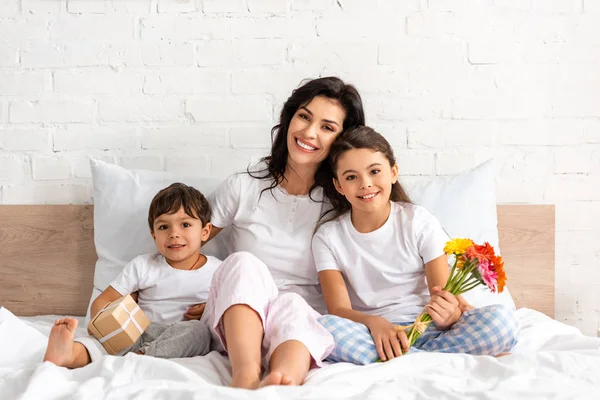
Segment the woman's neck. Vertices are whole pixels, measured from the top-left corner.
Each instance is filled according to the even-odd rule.
[[[319,166],[311,166],[295,165],[292,161],[288,159],[283,181],[282,180],[281,185],[290,195],[304,195],[308,194],[315,181],[315,175]]]
[[[367,212],[360,210],[352,209],[351,214],[351,222],[356,230],[361,233],[367,233],[372,232],[382,227],[388,219],[391,211],[391,202],[388,202],[387,205],[380,209],[369,212]]]

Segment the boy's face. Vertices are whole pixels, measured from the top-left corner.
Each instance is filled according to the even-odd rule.
[[[208,223],[203,226],[201,221],[186,214],[182,206],[176,213],[170,214],[162,214],[154,220],[152,235],[158,250],[170,263],[173,267],[173,263],[186,263],[191,260],[196,262],[201,246],[201,242],[208,239],[212,225]]]

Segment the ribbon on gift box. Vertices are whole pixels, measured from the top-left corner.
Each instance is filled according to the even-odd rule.
[[[141,310],[138,304],[133,310],[129,311],[123,302],[110,306],[110,303],[101,311],[106,311],[119,306],[128,314],[128,318],[122,326],[109,334],[98,340],[101,344],[109,340],[125,330],[128,327],[129,323],[133,323],[141,334],[144,331],[137,321],[133,318],[134,314]]]

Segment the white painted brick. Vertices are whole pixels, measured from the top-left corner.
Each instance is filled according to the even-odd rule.
[[[313,60],[319,60],[320,65],[326,65],[331,68],[344,68],[350,60],[354,66],[374,65],[377,61],[377,47],[375,43],[371,42],[338,42],[326,41],[328,42],[318,41],[307,41],[292,43],[288,50],[289,61],[296,66],[304,66],[313,62]]]
[[[192,66],[194,62],[194,46],[191,44],[177,44],[171,45],[164,44],[166,45],[142,45],[142,61],[144,65],[151,66]]]
[[[363,15],[375,12],[384,15],[393,14],[398,15],[400,19],[402,15],[419,11],[421,9],[420,0],[391,1],[387,0],[372,0],[367,2],[363,0],[336,0],[336,3],[341,10],[345,13]]]
[[[588,13],[596,13],[600,12],[600,3],[596,0],[584,0],[583,7],[585,12]]]
[[[150,14],[152,4],[154,0],[112,0],[112,10],[116,13],[120,14],[141,15],[146,15]]]
[[[20,182],[23,176],[24,165],[26,161],[22,158],[17,156],[0,156],[0,182]]]
[[[26,19],[4,19],[0,25],[0,38],[10,38],[10,43],[13,45],[21,45],[32,42],[45,40],[48,36],[48,22],[46,19],[35,17],[30,17]]]
[[[407,148],[407,124],[395,122],[397,123],[376,122],[370,121],[369,125],[379,133],[385,137],[386,139],[394,149],[403,149]]]
[[[24,186],[3,186],[3,204],[91,204],[91,190],[86,184],[43,184],[36,182],[35,187],[34,185]]]
[[[1,126],[6,122],[8,121],[8,114],[9,116],[8,109],[8,102],[2,101],[0,99],[0,126]]]
[[[53,149],[55,152],[85,149],[97,149],[101,150],[118,149],[140,148],[140,144],[138,137],[137,128],[124,126],[108,126],[80,125],[73,125],[60,127],[55,130]]]
[[[408,128],[408,144],[409,148],[436,148],[459,147],[471,146],[475,145],[482,146],[490,146],[495,143],[497,132],[497,123],[493,122],[477,121],[445,120],[420,121],[410,124]]]
[[[546,183],[544,178],[532,179],[535,177],[529,176],[526,177],[515,175],[509,176],[501,176],[496,179],[496,199],[498,204],[507,203],[512,203],[539,204],[548,203],[543,196]]]
[[[198,44],[198,66],[231,66],[280,65],[284,62],[286,43],[280,39],[237,39],[232,41],[223,41],[219,40],[203,41]]]
[[[292,89],[299,86],[304,78],[306,78],[304,71],[298,71],[279,68],[269,69],[258,68],[256,69],[247,69],[237,70],[232,73],[232,85],[233,93],[264,93],[289,95]]]
[[[295,11],[313,11],[320,12],[329,10],[334,7],[334,2],[331,0],[291,0],[291,9]]]
[[[44,180],[66,180],[71,178],[72,174],[72,167],[70,162],[68,159],[61,157],[57,157],[41,156],[39,155],[32,158],[32,178],[37,181]]]
[[[99,15],[63,15],[60,21],[54,21],[50,27],[50,35],[51,39],[61,41],[81,41],[116,42],[129,40],[134,38],[134,21],[130,16],[112,15]]]
[[[158,13],[181,13],[196,12],[199,8],[196,0],[158,0]]]
[[[324,67],[320,73],[315,76],[340,76],[346,82],[355,86],[361,95],[372,93],[390,93],[397,96],[409,95],[410,76],[409,72],[402,69],[398,71],[392,67],[375,65],[373,66],[365,66],[354,69],[344,69]]]
[[[136,43],[134,44],[116,44],[110,45],[109,54],[109,64],[116,67],[123,66],[135,67],[144,65],[142,55],[142,48],[149,48],[153,45],[149,44],[141,45]]]
[[[241,149],[250,148],[254,148],[271,149],[271,130],[273,126],[266,124],[261,124],[256,126],[250,126],[246,125],[242,126],[236,126],[231,128],[230,138],[232,147]]]
[[[42,93],[50,90],[51,86],[51,77],[49,71],[15,70],[5,70],[0,72],[0,95],[8,96],[21,95],[28,95]]]
[[[14,17],[19,16],[20,12],[20,0],[3,0],[0,4],[0,17],[5,18],[10,17]]]
[[[289,9],[289,0],[247,0],[248,9],[252,14],[261,13],[265,13],[277,15],[280,14],[285,14]]]
[[[156,73],[148,74],[145,78],[143,90],[144,94],[192,94],[215,93],[229,93],[230,83],[229,72],[222,70],[210,70],[203,68],[178,68],[176,69],[164,69]]]
[[[29,101],[13,101],[10,103],[9,114],[10,122],[15,123],[32,123],[41,122],[45,123],[92,122],[94,117],[95,105],[93,101],[83,99],[79,101],[71,100],[51,100]]]
[[[600,117],[600,93],[578,93],[574,91],[569,93],[556,93],[551,100],[552,100],[552,115],[555,117]]]
[[[194,99],[186,100],[186,113],[190,114],[196,121],[204,122],[219,121],[229,122],[234,121],[263,121],[268,122],[273,119],[273,108],[270,98],[266,96],[250,95],[245,95],[241,96],[231,97],[226,98],[220,97],[205,97]]]
[[[203,18],[196,16],[174,16],[167,14],[168,15],[151,16],[142,19],[140,23],[141,27],[141,38],[144,40],[152,40],[177,41],[186,42],[190,40],[194,40],[212,38],[221,39],[230,37],[231,27],[232,22],[228,19],[214,18]]]
[[[399,166],[399,175],[424,175],[429,176],[434,174],[434,155],[431,153],[424,153],[399,149],[394,148],[397,163]]]
[[[555,226],[557,231],[591,231],[598,228],[600,225],[600,201],[577,201],[575,202],[561,203],[556,205],[556,217]]]
[[[180,174],[182,177],[193,176],[197,177],[210,176],[210,156],[202,155],[194,154],[196,155],[174,156],[165,156],[165,171],[172,173]],[[208,192],[203,194],[208,195]]]
[[[21,5],[22,11],[25,16],[30,15],[36,16],[49,15],[58,15],[61,11],[62,1],[42,0],[21,0]]]
[[[142,149],[175,149],[179,150],[188,149],[196,149],[204,147],[223,147],[228,144],[229,128],[221,126],[213,126],[206,124],[200,125],[165,125],[145,128],[141,128]]]
[[[85,68],[58,70],[54,72],[54,88],[56,93],[73,94],[140,94],[143,86],[144,77],[138,73],[126,70],[115,70],[108,67],[94,67],[90,68]]]
[[[525,181],[533,182],[551,176],[555,171],[552,149],[546,146],[528,146],[530,147],[516,148],[508,147],[494,148],[491,155],[494,158],[498,173],[501,176],[510,178],[517,177],[525,178]],[[486,159],[490,158],[490,155],[484,155],[483,159],[481,153],[477,152],[479,159],[477,163],[480,163]]]
[[[457,98],[452,101],[452,117],[456,119],[519,119],[540,118],[549,117],[551,114],[551,108],[550,103],[546,96],[542,93],[523,92],[521,93],[513,93],[509,95],[485,96],[469,98]]]
[[[446,150],[435,153],[435,171],[436,175],[454,175],[470,169],[489,159],[493,158],[492,150],[485,148],[473,150],[456,150],[448,151]]]
[[[537,14],[542,13],[558,14],[563,13],[579,13],[583,11],[583,1],[575,0],[531,0],[532,7],[531,11]]]
[[[17,127],[9,126],[8,128],[0,129],[0,148],[6,151],[38,151],[43,152],[49,150],[51,146],[50,129],[38,126],[32,127]]]
[[[589,173],[592,168],[592,152],[589,147],[581,146],[576,147],[561,147],[554,149],[555,165],[555,172],[559,174],[582,173]]]
[[[237,172],[245,171],[251,161],[251,157],[247,150],[230,149],[226,151],[222,151],[218,154],[210,155],[211,175],[218,177],[225,177]]]
[[[498,133],[498,144],[501,145],[575,145],[587,143],[588,133],[592,127],[592,122],[581,120],[565,119],[563,120],[539,120],[499,122],[497,127]]]
[[[90,159],[94,159],[106,162],[106,163],[115,164],[115,156],[112,154],[107,154],[107,152],[102,152],[92,151],[94,152],[89,152],[84,156],[68,156],[73,166],[73,173],[75,178],[81,178],[88,179],[92,178],[90,163]]]
[[[10,45],[0,44],[0,67],[17,67],[19,64],[19,57],[18,48]]]
[[[498,7],[503,8],[522,10],[530,10],[531,8],[531,0],[494,0],[494,5]]]
[[[203,11],[206,13],[248,13],[247,5],[245,0],[203,0]]]
[[[395,42],[382,44],[379,47],[378,60],[379,64],[386,65],[403,65],[409,63],[423,65],[436,65],[461,64],[465,63],[466,48],[463,42],[447,37],[442,37],[433,39],[415,38],[409,37],[404,39],[399,39],[395,38]]]
[[[442,99],[426,97],[404,97],[385,95],[369,96],[362,96],[365,105],[365,109],[369,111],[370,118],[374,118],[378,120],[395,120],[434,119],[441,118],[446,103]]]
[[[108,65],[109,59],[109,47],[105,45],[94,45],[92,46],[81,43],[72,42],[67,44],[36,44],[23,48],[21,55],[21,65],[26,68],[61,67],[74,67],[93,66]]]
[[[322,17],[317,18],[316,23],[316,30],[319,37],[329,40],[339,40],[341,37],[347,40],[367,38],[377,40],[388,37],[392,40],[400,40],[404,36],[406,31],[404,19],[393,13],[388,15],[370,12],[365,14],[352,16],[345,14],[328,14]]]
[[[506,33],[518,38],[526,38],[531,41],[554,41],[558,42],[565,41],[571,41],[583,17],[574,18],[570,16],[550,15],[531,15],[526,18],[521,18],[513,20],[513,28],[511,32]]]
[[[106,14],[109,8],[110,1],[106,0],[67,0],[67,12],[74,14]]]
[[[586,136],[586,141],[590,143],[600,143],[600,121],[596,120],[589,120],[583,122]]]
[[[167,121],[178,120],[182,115],[183,108],[180,100],[175,98],[151,97],[139,98],[141,97],[127,98],[103,97],[99,99],[98,115],[100,119],[104,121],[113,121],[117,122],[130,121]]]
[[[579,174],[561,174],[550,177],[548,185],[544,194],[544,199],[550,203],[578,201],[596,201],[600,200],[600,185],[598,185],[600,176],[591,174],[587,175]]]
[[[232,22],[227,33],[227,37],[249,39],[279,39],[283,38],[289,40],[304,38],[316,38],[315,19],[310,16],[296,15],[291,18],[279,17],[257,18],[238,18],[226,20]]]
[[[143,170],[147,170],[162,171],[163,169],[161,156],[129,156],[125,157],[120,157],[119,160],[120,165],[128,169]]]

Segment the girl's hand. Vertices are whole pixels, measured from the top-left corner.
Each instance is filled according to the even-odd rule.
[[[191,306],[184,315],[184,319],[187,320],[199,320],[204,312],[206,303],[200,303]]]
[[[404,331],[396,331],[394,325],[382,317],[373,316],[368,320],[367,325],[374,340],[379,356],[383,362],[402,355],[403,353],[402,348],[406,352],[410,348],[407,337]]]
[[[433,321],[439,329],[444,330],[448,329],[459,319],[462,314],[458,299],[451,293],[447,291],[443,291],[439,286],[432,288],[432,294],[431,299],[425,307],[427,308],[427,312],[431,317]]]

